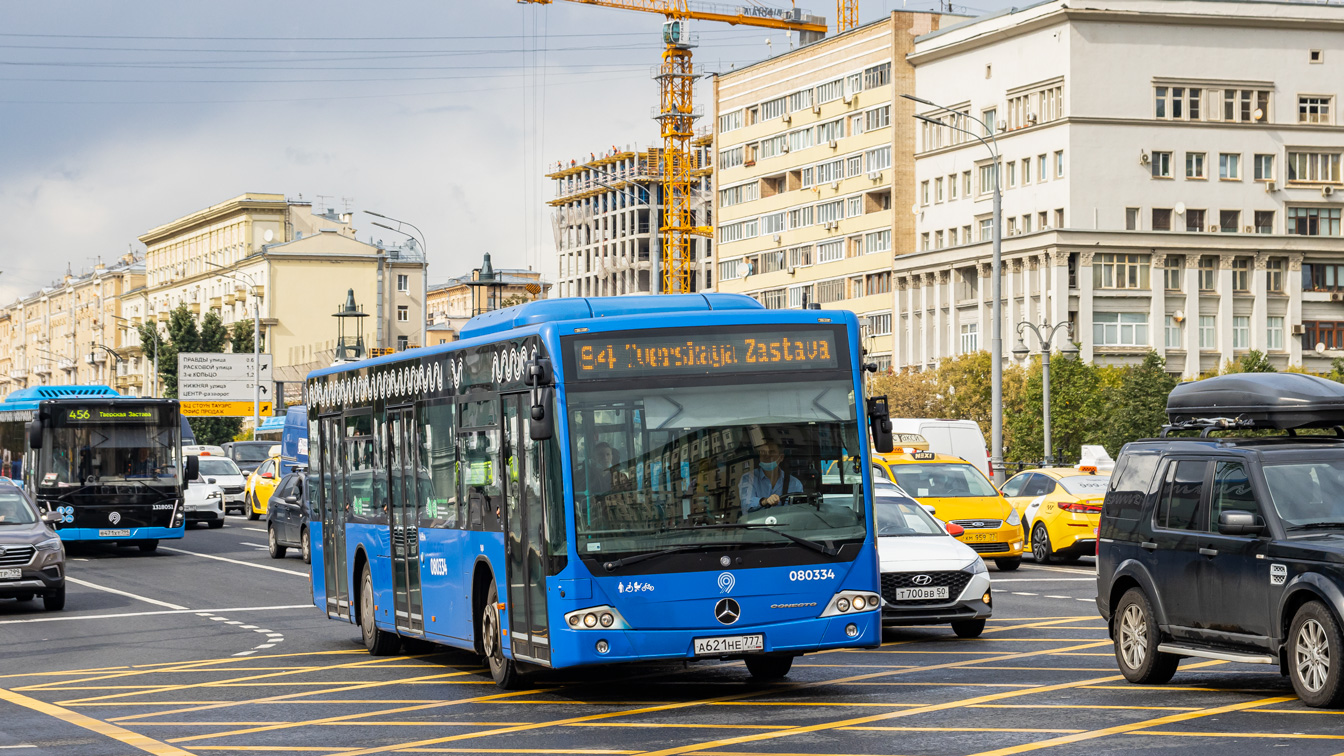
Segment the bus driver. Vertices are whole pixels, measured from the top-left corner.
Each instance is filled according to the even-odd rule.
[[[786,473],[780,466],[783,460],[783,455],[778,444],[772,441],[766,441],[757,447],[759,463],[754,470],[742,476],[738,486],[743,514],[779,504],[784,494],[802,493],[802,485],[798,479]]]

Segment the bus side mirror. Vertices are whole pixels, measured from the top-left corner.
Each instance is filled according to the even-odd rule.
[[[184,480],[189,481],[195,480],[199,475],[199,458],[193,455],[190,455],[185,457],[184,470]]]
[[[892,429],[886,396],[867,398],[867,410],[875,452],[883,454],[891,453],[894,447]]]
[[[549,409],[553,404],[554,391],[552,387],[554,380],[552,364],[549,359],[539,357],[528,361],[524,367],[524,383],[531,388],[529,436],[534,441],[550,440],[554,435],[554,420]]]
[[[38,449],[42,448],[43,436],[43,426],[40,417],[35,416],[28,424],[27,428],[28,440],[28,444],[31,449]]]

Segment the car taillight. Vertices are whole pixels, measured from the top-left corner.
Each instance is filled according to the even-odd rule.
[[[1101,512],[1101,505],[1089,504],[1081,502],[1061,502],[1059,506],[1061,510],[1073,513],[1098,514]]]

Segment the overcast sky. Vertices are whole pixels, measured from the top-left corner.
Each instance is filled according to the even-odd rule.
[[[355,211],[372,210],[413,222],[427,235],[432,282],[465,273],[489,250],[497,266],[537,266],[549,275],[554,271],[545,166],[617,144],[647,146],[658,132],[650,117],[659,99],[649,71],[659,62],[661,16],[568,4],[521,5],[509,0],[395,0],[313,3],[242,0],[211,4],[161,0],[70,0],[58,3],[0,3],[0,304],[51,283],[70,265],[77,272],[141,246],[135,237],[153,227],[244,192],[277,192]],[[700,24],[695,60],[713,71],[753,62],[790,45],[782,32]],[[862,22],[904,5],[900,0],[860,0]],[[398,238],[357,215],[359,238]],[[832,18],[833,0],[803,0],[799,6]],[[1008,0],[975,0],[971,13],[1008,7]],[[910,9],[932,9],[938,3],[909,1]]]

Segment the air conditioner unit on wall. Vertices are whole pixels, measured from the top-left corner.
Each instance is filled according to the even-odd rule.
[[[1323,197],[1328,197],[1332,196],[1336,192],[1335,187],[1331,186],[1323,186],[1321,189],[1321,193]]]
[[[838,141],[835,139],[830,139],[828,145],[831,149],[836,149],[838,146]]]
[[[812,112],[815,114],[820,114],[821,110],[821,106],[818,104],[814,104],[812,107]]]
[[[1293,324],[1291,330],[1292,335],[1298,336],[1306,334],[1305,328],[1303,324]]]
[[[790,124],[792,120],[791,114],[786,113],[781,117],[782,122],[786,124]]]
[[[1264,186],[1267,193],[1271,193],[1277,190],[1276,182],[1270,181],[1269,182],[1265,182]]]

